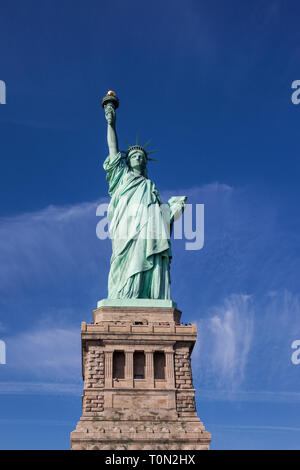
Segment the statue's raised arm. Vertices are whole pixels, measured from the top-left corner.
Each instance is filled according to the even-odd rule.
[[[107,174],[106,178],[109,184],[109,193],[111,197],[119,185],[125,168],[122,159],[122,155],[118,148],[118,141],[116,131],[116,111],[119,101],[114,91],[109,91],[102,101],[102,106],[103,106],[107,123],[107,139],[109,151],[109,155],[105,160],[103,166]]]
[[[112,161],[119,151],[118,146],[118,140],[116,130],[116,110],[118,106],[118,99],[116,95],[113,91],[109,91],[102,101],[102,104],[104,108],[105,113],[105,117],[107,121],[107,139],[109,151],[110,160]]]

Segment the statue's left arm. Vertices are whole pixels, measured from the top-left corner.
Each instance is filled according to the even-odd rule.
[[[184,210],[187,197],[185,196],[174,196],[176,197],[172,197],[168,200],[168,204],[170,208],[170,220],[171,224],[179,218],[182,214]]]

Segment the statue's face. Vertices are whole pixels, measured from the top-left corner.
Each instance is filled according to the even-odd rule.
[[[146,166],[146,159],[144,154],[145,153],[140,150],[133,150],[129,155],[129,163],[131,168],[134,169],[142,171]]]

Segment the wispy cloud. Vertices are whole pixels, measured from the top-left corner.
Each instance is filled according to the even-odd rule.
[[[275,425],[271,426],[249,425],[228,425],[214,424],[213,426],[217,428],[237,430],[260,431],[293,431],[298,432],[300,431],[300,427],[290,426],[277,426]]]
[[[193,363],[199,372],[203,371],[216,378],[215,382],[220,387],[226,387],[232,390],[236,389],[243,382],[247,360],[251,345],[253,336],[254,322],[254,315],[251,306],[251,299],[249,295],[234,295],[226,299],[222,305],[214,307],[211,312],[210,316],[202,320],[198,320],[198,327],[199,333],[198,346],[193,356]]]
[[[40,381],[42,379],[55,382],[61,382],[70,381],[69,387],[73,387],[72,383],[80,383],[81,375],[80,340],[80,332],[79,328],[53,326],[53,324],[38,327],[34,329],[20,333],[7,339],[7,366],[11,374],[13,371],[21,377],[25,377]],[[40,383],[36,389],[45,390],[44,385]],[[32,385],[24,383],[23,382],[23,390]],[[64,390],[63,382],[60,389],[60,391]],[[49,390],[49,383],[46,388]]]
[[[281,391],[259,390],[231,390],[209,389],[204,390],[200,388],[196,392],[196,396],[199,401],[220,402],[243,403],[285,403],[296,404],[300,403],[300,392],[287,392]]]
[[[88,240],[96,240],[95,229],[93,231],[93,218],[95,226],[97,220],[95,215],[97,203],[93,202],[64,207],[50,206],[39,212],[20,214],[22,215],[0,219],[0,256],[2,260],[0,270],[0,290],[5,295],[13,289],[25,287],[34,283],[38,285],[58,279],[61,273],[68,278],[71,272],[74,277],[78,271],[78,267],[88,260],[90,265],[95,257],[90,257]]]
[[[14,425],[31,424],[37,426],[68,426],[73,425],[75,424],[71,421],[55,420],[56,419],[51,420],[43,419],[0,419],[0,424],[7,425]]]
[[[218,371],[221,381],[230,380],[231,384],[235,386],[241,383],[244,377],[244,372],[251,343],[253,334],[253,313],[249,307],[250,297],[247,295],[235,295],[226,300],[223,307],[219,307],[209,322],[209,328],[214,339],[216,347],[212,359],[212,364],[216,363],[215,371]]]
[[[292,350],[291,345],[293,340],[300,339],[300,299],[298,295],[285,290],[269,292],[264,295],[233,295],[225,299],[223,303],[209,310],[205,317],[197,320],[198,326],[198,341],[193,356],[194,371],[196,380],[201,384],[200,396],[204,399],[220,401],[225,400],[248,401],[270,401],[299,402],[300,396],[298,392],[298,369],[291,361]]]
[[[47,382],[17,382],[19,381],[12,382],[8,382],[0,381],[0,394],[5,395],[68,395],[80,396],[82,392],[82,385],[74,383]]]

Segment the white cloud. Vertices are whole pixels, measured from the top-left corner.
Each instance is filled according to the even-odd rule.
[[[258,403],[285,403],[296,404],[300,403],[300,392],[279,391],[261,390],[231,390],[209,389],[204,390],[200,388],[196,392],[196,396],[199,401],[220,402],[229,402],[236,403],[240,402],[249,403],[253,402]]]
[[[240,386],[243,381],[249,352],[253,337],[254,319],[254,315],[251,306],[251,297],[248,295],[232,295],[224,301],[222,305],[213,308],[209,317],[198,321],[199,333],[198,346],[193,357],[193,363],[200,373],[215,377],[216,384],[220,387],[226,387],[230,389],[234,389]]]
[[[21,377],[25,376],[29,379],[64,382],[79,383],[81,376],[80,337],[80,328],[53,326],[48,325],[36,328],[33,330],[18,334],[12,337],[7,338],[7,367],[11,373],[14,369]]]
[[[212,358],[221,380],[229,380],[233,384],[242,382],[253,333],[253,313],[249,307],[249,303],[250,297],[246,295],[235,295],[225,301],[224,306],[217,309],[217,313],[209,320],[209,327],[215,342],[214,354]]]
[[[96,238],[95,232],[97,220],[96,215],[97,202],[93,202],[64,207],[50,206],[38,212],[21,214],[17,216],[0,219],[0,256],[2,261],[0,268],[0,289],[4,296],[11,292],[34,284],[38,286],[44,283],[55,281],[63,274],[66,281],[78,273],[78,268],[87,262],[87,270],[94,266],[95,256],[90,256],[95,245],[91,245],[91,241],[98,242],[98,256],[103,250],[103,245]]]
[[[73,395],[79,397],[82,393],[82,385],[73,383],[49,382],[26,382],[10,381],[12,382],[0,381],[0,394],[7,395],[39,395],[43,394],[50,395]]]
[[[269,426],[251,425],[238,425],[240,424],[232,425],[224,425],[214,424],[213,426],[217,428],[226,429],[238,430],[259,431],[293,431],[298,432],[300,431],[300,427],[292,426],[279,426],[273,425]]]
[[[273,401],[300,402],[300,396],[298,390],[300,366],[296,366],[290,361],[294,350],[290,347],[293,341],[300,338],[300,295],[285,290],[268,292],[264,295],[233,295],[227,298],[219,305],[210,309],[206,316],[196,320],[198,327],[198,338],[193,356],[194,375],[201,388],[200,396],[204,399],[220,400],[253,401]]]

